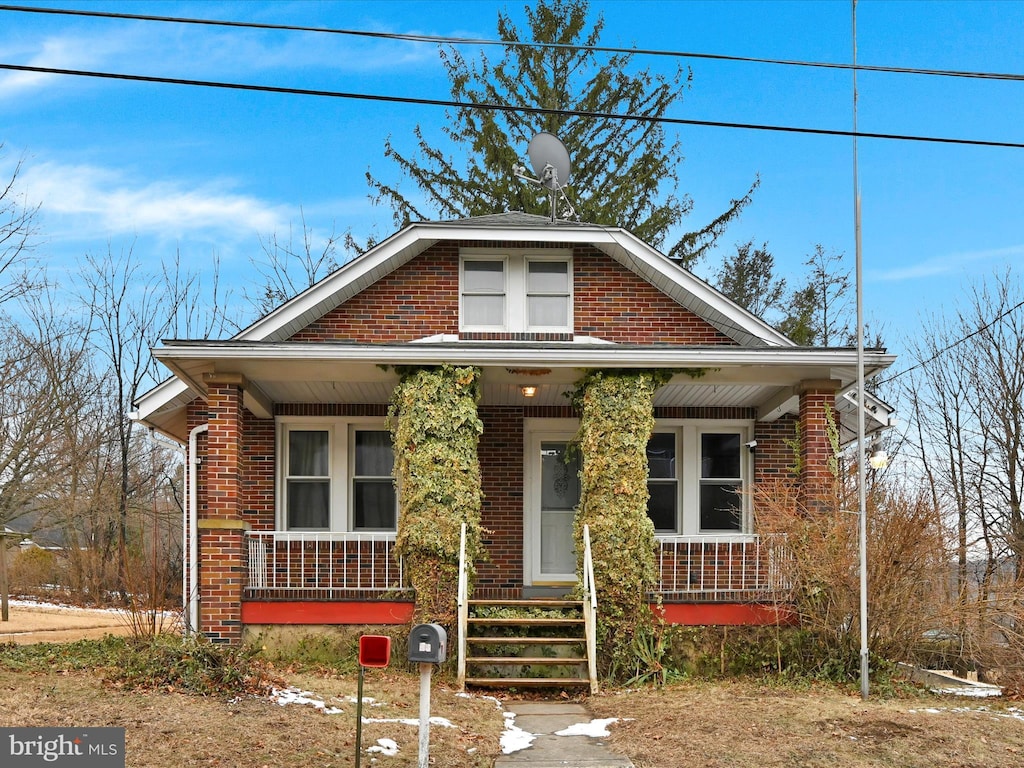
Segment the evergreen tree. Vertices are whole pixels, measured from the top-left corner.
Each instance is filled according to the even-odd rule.
[[[774,257],[768,250],[768,244],[764,243],[760,248],[755,248],[752,241],[736,245],[735,255],[725,257],[717,273],[715,286],[726,296],[758,317],[770,321],[772,315],[781,312],[786,289],[786,280],[776,276]]]
[[[668,139],[658,119],[680,101],[692,82],[692,72],[679,68],[670,78],[637,68],[632,53],[613,54],[602,64],[590,46],[597,46],[605,23],[600,15],[588,26],[589,0],[544,0],[526,9],[527,25],[520,31],[506,12],[498,13],[497,32],[508,43],[545,43],[551,46],[508,45],[500,61],[492,62],[483,54],[473,61],[449,45],[440,51],[451,85],[451,97],[460,103],[497,105],[511,109],[458,108],[449,112],[443,131],[452,148],[445,149],[429,144],[420,126],[415,129],[416,151],[406,154],[387,138],[384,152],[416,190],[404,189],[368,172],[367,177],[375,201],[390,206],[396,227],[417,220],[473,216],[513,210],[547,214],[550,208],[546,192],[514,178],[512,168],[520,162],[531,138],[542,130],[555,134],[566,145],[573,165],[568,194],[582,221],[627,228],[640,238],[664,250],[669,232],[681,224],[694,205],[689,196],[679,191],[678,169],[683,159],[679,142]],[[689,268],[702,257],[751,199],[759,182],[756,178],[749,189],[710,223],[669,243],[667,254]],[[522,112],[527,108],[639,116],[630,120]]]
[[[855,344],[856,337],[850,292],[851,286],[849,270],[843,270],[843,253],[834,251],[827,253],[823,245],[818,244],[804,265],[810,269],[806,284],[794,291],[787,303],[787,316],[780,325],[779,329],[797,343],[803,345],[838,346]]]

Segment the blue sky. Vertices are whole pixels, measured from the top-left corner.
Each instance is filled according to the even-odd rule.
[[[224,265],[222,280],[240,289],[252,278],[261,238],[285,239],[303,218],[316,232],[391,233],[390,213],[369,202],[364,172],[397,179],[382,155],[385,139],[411,151],[415,126],[436,137],[447,118],[444,108],[226,91],[0,71],[0,179],[22,159],[21,192],[40,207],[41,253],[58,272],[82,257],[132,245],[154,263],[180,255],[185,265],[205,270],[216,253]],[[971,282],[1024,260],[1024,150],[860,139],[865,313],[898,352],[904,337],[920,333],[925,315],[950,309]],[[434,45],[308,33],[227,29],[0,11],[0,63],[5,63],[440,99],[449,98],[448,82]],[[696,202],[688,224],[696,228],[724,209],[759,173],[762,183],[753,204],[720,241],[724,249],[750,239],[768,243],[782,274],[796,277],[816,242],[847,255],[852,270],[854,249],[851,139],[671,125],[683,145],[682,187]],[[594,2],[591,10],[605,15],[604,45],[839,63],[851,60],[851,11],[849,1]],[[1024,1],[859,1],[857,13],[859,64],[1024,74]],[[499,8],[522,20],[524,2],[133,2],[51,0],[37,6],[492,39]],[[864,72],[858,74],[861,131],[1024,142],[1024,83]],[[670,117],[846,130],[851,126],[851,74],[846,71],[692,59],[693,90]],[[656,57],[639,61],[655,71],[669,71],[672,60]],[[708,278],[718,261],[714,255],[696,272]]]

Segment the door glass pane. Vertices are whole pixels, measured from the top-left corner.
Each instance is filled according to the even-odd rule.
[[[289,464],[288,475],[294,477],[325,477],[329,475],[329,439],[327,430],[292,430],[288,432],[289,452]]]
[[[573,522],[580,495],[579,471],[580,467],[579,458],[576,454],[567,462],[567,446],[565,442],[543,442],[541,446],[540,574],[561,575],[574,574],[576,570],[576,561],[573,537]]]

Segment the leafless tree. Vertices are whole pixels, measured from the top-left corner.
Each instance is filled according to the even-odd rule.
[[[36,284],[32,254],[35,245],[37,205],[31,205],[24,194],[18,191],[18,180],[22,165],[20,161],[15,166],[10,178],[0,188],[0,306],[12,299],[23,295]],[[0,142],[0,155],[4,146]]]
[[[1010,270],[979,283],[972,289],[963,306],[945,318],[928,318],[927,331],[915,342],[912,355],[921,361],[903,383],[903,399],[910,404],[912,454],[926,481],[934,502],[942,509],[951,530],[956,563],[952,600],[958,633],[978,649],[990,647],[994,638],[1005,647],[1012,614],[1020,608],[1007,595],[1024,593],[1024,521],[1021,508],[1024,491],[1024,290]]]
[[[262,258],[252,258],[252,265],[262,281],[260,285],[245,291],[245,297],[260,316],[264,316],[287,300],[308,288],[338,268],[343,260],[339,256],[339,246],[351,241],[348,237],[342,238],[334,231],[325,236],[318,238],[303,216],[301,223],[300,240],[297,244],[294,231],[289,231],[287,241],[281,241],[276,233],[261,239]]]

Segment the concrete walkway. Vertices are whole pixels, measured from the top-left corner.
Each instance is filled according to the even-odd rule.
[[[613,753],[601,737],[585,735],[558,735],[558,732],[577,726],[590,724],[593,718],[585,705],[577,703],[533,701],[508,701],[504,703],[505,712],[515,714],[514,726],[536,737],[530,746],[497,758],[495,762],[495,768],[633,768],[633,763],[626,757]]]

